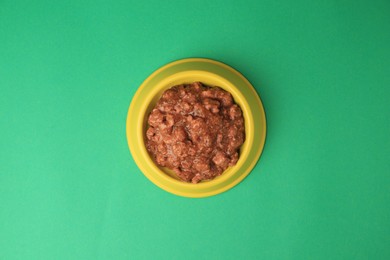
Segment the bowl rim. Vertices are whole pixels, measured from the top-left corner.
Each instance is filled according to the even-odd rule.
[[[130,151],[138,167],[146,177],[156,185],[165,190],[176,195],[195,198],[211,196],[218,194],[230,189],[242,181],[252,170],[258,161],[263,150],[265,142],[266,132],[266,121],[264,109],[260,98],[255,90],[248,80],[240,73],[231,67],[221,62],[215,60],[204,58],[186,58],[171,62],[161,67],[148,76],[139,87],[134,95],[129,107],[126,122],[126,134]],[[203,182],[196,184],[188,183],[175,179],[170,176],[153,162],[146,149],[144,143],[144,128],[147,111],[153,99],[169,87],[177,85],[169,82],[182,82],[193,77],[198,78],[209,79],[213,81],[222,82],[220,87],[230,92],[234,98],[235,102],[239,104],[244,113],[246,139],[243,145],[246,145],[236,165],[228,169],[221,175],[212,180]],[[242,94],[245,89],[247,95]],[[250,162],[246,161],[250,155]],[[196,81],[191,79],[189,82]],[[245,166],[243,169],[239,168]]]

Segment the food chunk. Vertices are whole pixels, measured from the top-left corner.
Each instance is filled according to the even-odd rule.
[[[212,87],[206,86],[200,82],[177,85],[165,91],[148,118],[148,126],[145,134],[147,150],[155,162],[160,166],[172,169],[180,179],[186,182],[198,183],[205,180],[210,180],[222,174],[227,168],[235,165],[239,158],[239,150],[245,139],[244,117],[240,107],[235,103],[230,93],[218,87]]]

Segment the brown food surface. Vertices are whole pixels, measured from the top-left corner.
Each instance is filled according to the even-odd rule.
[[[197,183],[203,180],[210,180],[223,173],[228,167],[236,164],[239,156],[238,151],[245,139],[244,121],[241,109],[234,101],[230,93],[218,87],[208,87],[199,82],[189,84],[177,85],[165,91],[155,107],[150,114],[148,120],[148,128],[146,132],[146,143],[147,149],[157,164],[174,170],[179,178],[187,182]]]

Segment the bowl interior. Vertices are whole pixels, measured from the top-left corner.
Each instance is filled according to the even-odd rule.
[[[246,136],[245,141],[241,147],[239,152],[240,156],[236,165],[227,169],[223,174],[210,181],[202,181],[201,183],[211,182],[218,179],[227,177],[237,171],[245,160],[248,155],[253,138],[253,119],[250,107],[240,90],[240,86],[236,86],[224,78],[216,74],[208,72],[195,70],[193,71],[187,71],[178,73],[167,77],[156,83],[150,91],[144,102],[143,110],[141,110],[143,120],[141,128],[142,128],[143,144],[142,149],[146,150],[145,141],[146,139],[147,119],[150,113],[155,106],[164,91],[176,85],[198,81],[199,81],[208,86],[217,86],[231,93],[234,100],[242,109],[245,123],[245,132]],[[150,156],[148,152],[146,151],[148,158],[145,159],[156,165],[161,173],[172,178],[172,179],[182,183],[175,173],[171,170],[157,165]]]

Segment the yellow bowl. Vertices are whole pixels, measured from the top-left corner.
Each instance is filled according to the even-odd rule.
[[[167,64],[153,73],[144,81],[135,94],[128,110],[126,129],[128,144],[132,155],[137,165],[147,178],[162,189],[177,195],[188,197],[205,197],[215,195],[230,189],[244,179],[254,167],[260,156],[264,145],[266,133],[266,120],[262,103],[254,88],[244,76],[230,66],[214,60],[199,58],[189,58],[180,60]],[[157,166],[149,155],[144,144],[147,118],[153,108],[164,91],[172,86],[184,83],[190,83],[198,81],[210,86],[218,86],[231,93],[236,103],[240,105],[244,115],[246,139],[240,150],[240,157],[236,165],[227,169],[223,174],[212,180],[194,184],[180,181],[173,171],[166,168]]]

